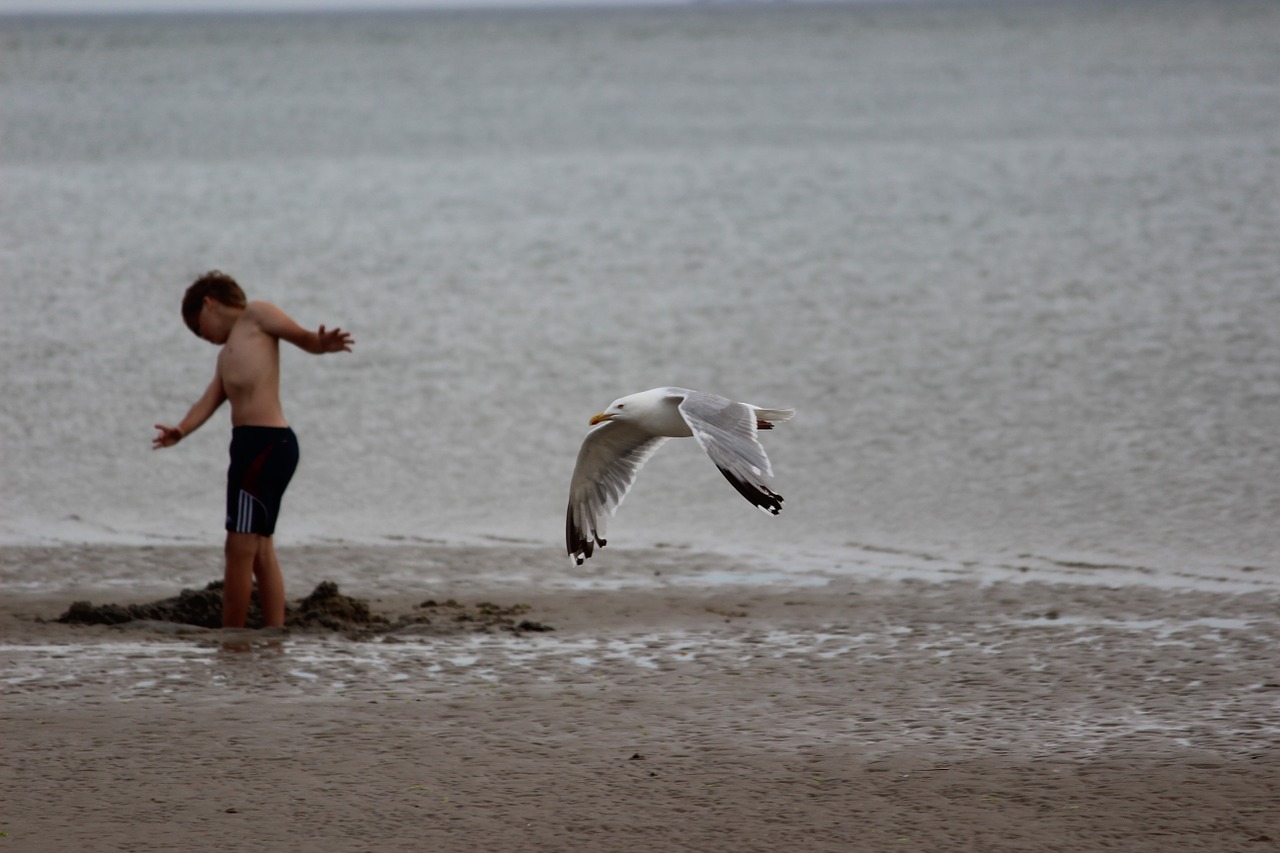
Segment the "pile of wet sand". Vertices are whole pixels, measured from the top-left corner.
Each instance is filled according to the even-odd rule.
[[[441,603],[429,599],[416,606],[413,613],[392,617],[372,611],[368,601],[341,594],[336,583],[324,580],[306,598],[286,603],[286,628],[335,631],[354,637],[403,632],[446,634],[462,631],[489,631],[534,632],[555,630],[550,627],[521,617],[530,609],[526,604],[504,606],[485,601],[468,607],[451,599]],[[223,582],[215,580],[200,590],[183,589],[177,596],[143,604],[108,604],[96,606],[88,601],[76,601],[56,621],[66,624],[111,625],[146,622],[186,625],[212,629],[221,627]],[[262,613],[255,593],[251,601],[246,627],[263,627]]]

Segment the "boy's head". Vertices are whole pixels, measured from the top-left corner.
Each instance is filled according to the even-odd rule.
[[[195,335],[200,336],[199,319],[207,296],[222,304],[235,308],[244,308],[247,304],[247,299],[242,289],[233,278],[218,270],[213,270],[203,275],[187,288],[182,305],[183,320]]]

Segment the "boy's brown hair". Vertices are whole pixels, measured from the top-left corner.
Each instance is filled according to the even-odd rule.
[[[206,295],[229,307],[244,308],[247,304],[247,299],[242,289],[232,277],[218,270],[212,270],[203,275],[190,285],[185,294],[182,305],[183,319],[192,332],[199,336],[199,318]]]

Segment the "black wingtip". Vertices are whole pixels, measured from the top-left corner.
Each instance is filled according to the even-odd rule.
[[[572,510],[566,514],[566,546],[569,557],[575,561],[576,565],[582,565],[586,559],[591,557],[596,546],[602,547],[606,546],[606,540],[596,537],[588,537],[574,524]]]
[[[722,474],[734,487],[737,491],[753,505],[775,516],[780,514],[783,497],[762,486],[758,488],[737,478],[727,469],[719,468]]]

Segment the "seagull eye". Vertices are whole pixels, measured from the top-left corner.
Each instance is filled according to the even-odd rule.
[[[625,404],[618,404],[617,408],[620,409],[621,409],[625,408]]]

